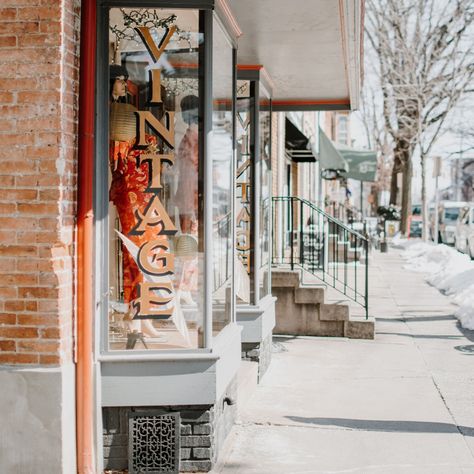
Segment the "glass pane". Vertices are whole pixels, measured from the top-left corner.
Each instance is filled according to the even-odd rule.
[[[199,178],[202,161],[200,156],[201,122],[199,87],[201,72],[199,58],[204,38],[199,28],[199,10],[131,9],[111,8],[109,24],[109,74],[110,78],[109,113],[109,283],[108,348],[114,350],[133,350],[188,349],[201,347],[203,339],[203,266],[201,210],[197,207],[202,188]]]
[[[260,200],[260,231],[259,240],[260,246],[259,295],[260,299],[270,293],[270,260],[271,206],[271,125],[270,101],[266,98],[261,98],[260,103],[259,125],[260,145],[260,162],[259,160],[260,172],[261,191]]]
[[[237,304],[250,304],[253,287],[253,261],[252,198],[252,170],[251,119],[253,111],[253,104],[250,89],[250,81],[237,81],[236,140],[236,204],[235,208],[236,222],[236,252],[235,276],[236,298]]]
[[[213,170],[213,269],[214,278],[213,293],[213,332],[217,333],[232,320],[232,262],[233,256],[232,233],[233,226],[232,217],[232,196],[233,176],[232,172],[233,156],[233,113],[232,109],[233,87],[233,53],[232,48],[218,22],[214,18],[213,29],[213,107],[212,122],[213,130],[211,148],[211,155]]]

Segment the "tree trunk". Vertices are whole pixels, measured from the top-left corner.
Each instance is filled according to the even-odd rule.
[[[390,205],[396,205],[397,201],[398,189],[398,174],[400,166],[399,165],[399,160],[395,157],[392,169],[391,177],[390,190],[390,202],[389,200]]]
[[[401,219],[400,230],[403,235],[407,235],[409,217],[412,213],[411,206],[411,189],[412,175],[413,173],[410,153],[407,149],[404,153],[405,155],[404,163],[405,163],[403,170],[402,178],[402,191],[401,214]]]

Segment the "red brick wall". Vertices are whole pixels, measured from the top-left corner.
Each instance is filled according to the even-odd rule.
[[[76,192],[76,147],[77,121],[79,0],[2,0],[0,4],[0,136],[0,364],[56,365],[71,359],[73,351],[74,285],[74,223]]]

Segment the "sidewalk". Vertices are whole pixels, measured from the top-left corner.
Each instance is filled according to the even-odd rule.
[[[274,354],[273,362],[263,381],[242,411],[240,424],[235,427],[227,445],[223,464],[213,472],[224,474],[327,473],[474,473],[474,356],[461,350],[463,345],[474,344],[474,332],[462,332],[452,314],[453,308],[448,299],[423,281],[422,275],[405,270],[397,249],[390,249],[388,254],[375,253],[370,270],[370,300],[371,314],[377,317],[376,341],[317,338],[280,338],[275,340],[282,351]]]

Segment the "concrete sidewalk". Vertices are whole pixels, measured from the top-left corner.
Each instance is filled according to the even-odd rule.
[[[462,332],[452,314],[454,308],[444,296],[424,282],[422,275],[405,270],[397,249],[391,249],[388,254],[375,254],[371,263],[370,278],[371,314],[377,317],[376,341],[318,338],[281,338],[275,340],[282,351],[274,354],[273,362],[263,381],[241,412],[240,424],[235,427],[229,440],[223,462],[214,472],[226,474],[325,473],[474,473],[474,355],[462,351],[462,346],[474,343],[474,332]]]

